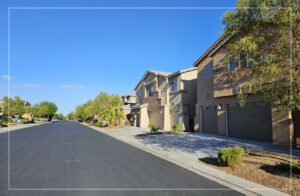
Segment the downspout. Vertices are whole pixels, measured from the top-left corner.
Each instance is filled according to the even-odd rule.
[[[230,135],[228,133],[228,104],[225,104],[225,128],[226,136]]]

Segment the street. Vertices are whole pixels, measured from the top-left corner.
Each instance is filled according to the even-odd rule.
[[[41,195],[79,195],[238,195],[241,193],[236,192],[167,161],[161,159],[143,151],[79,124],[71,121],[63,121],[55,123],[51,123],[19,130],[10,133],[10,191],[8,191],[8,134],[4,133],[0,134],[0,195],[24,195],[28,196]],[[77,190],[79,189],[91,189],[89,190]]]

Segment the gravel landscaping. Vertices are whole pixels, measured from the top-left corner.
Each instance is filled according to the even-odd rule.
[[[290,170],[285,170],[275,165],[277,163],[291,160],[288,156],[283,156],[269,153],[255,152],[246,155],[243,159],[243,163],[239,165],[232,167],[225,167],[219,166],[217,158],[203,158],[199,159],[200,162],[212,167],[239,177],[264,185],[268,187],[274,188],[281,191],[286,192],[292,195],[300,195],[300,171],[294,172],[292,176],[290,174]],[[297,159],[292,159],[292,162],[296,163]]]

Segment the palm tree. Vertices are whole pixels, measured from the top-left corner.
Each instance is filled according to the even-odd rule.
[[[120,110],[116,107],[115,106],[111,106],[111,107],[105,109],[102,115],[101,116],[112,125],[112,124],[116,123],[116,121],[120,119],[124,119],[125,117],[124,112]]]

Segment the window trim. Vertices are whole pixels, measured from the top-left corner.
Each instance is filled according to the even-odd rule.
[[[156,83],[152,83],[146,86],[146,88],[147,96],[150,97],[154,96],[155,94],[155,85],[154,84]],[[151,92],[151,88],[152,90],[154,92]]]
[[[170,85],[171,89],[170,87],[171,91],[171,92],[175,92],[178,91],[178,78],[177,77],[172,80],[171,81]],[[174,90],[174,85],[176,87]]]

